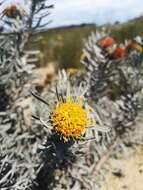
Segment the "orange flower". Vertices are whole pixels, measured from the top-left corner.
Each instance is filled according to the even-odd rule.
[[[133,41],[134,42],[130,42],[127,46],[126,48],[129,52],[131,50],[135,50],[141,53],[143,52],[143,50],[142,46],[137,43]]]
[[[103,38],[99,43],[99,45],[103,48],[107,48],[113,45],[114,43],[114,39],[111,37],[110,36]]]
[[[112,55],[113,59],[121,59],[125,57],[126,55],[126,49],[125,48],[117,47],[114,51]]]
[[[4,16],[8,16],[6,17],[14,18],[15,16],[16,14],[17,16],[17,12],[19,12],[16,5],[12,5],[10,6],[5,9],[4,8],[3,15]]]
[[[16,5],[11,5],[10,9],[11,9],[12,12],[16,11],[17,9]]]

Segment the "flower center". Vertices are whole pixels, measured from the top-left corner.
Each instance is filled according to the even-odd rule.
[[[73,101],[69,101],[65,103],[60,103],[56,108],[53,113],[52,120],[55,131],[62,134],[65,138],[70,138],[70,137],[74,138],[78,138],[85,132],[87,125],[87,121],[88,121],[87,117],[87,113],[86,112],[81,106],[77,104],[72,102]]]

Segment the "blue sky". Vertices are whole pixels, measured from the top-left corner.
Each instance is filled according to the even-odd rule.
[[[53,21],[50,25],[50,27],[53,27],[67,25],[73,24],[88,23],[104,24],[108,22],[112,23],[116,21],[120,21],[122,22],[133,18],[138,16],[143,15],[143,0],[48,0],[49,4],[51,3],[55,5],[55,7],[52,11],[52,13],[50,17]],[[6,0],[6,1],[17,2],[17,1],[21,3],[23,0]],[[31,1],[29,0],[24,0],[25,1]]]

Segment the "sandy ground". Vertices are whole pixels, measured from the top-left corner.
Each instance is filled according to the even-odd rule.
[[[138,147],[131,153],[127,155],[123,155],[122,157],[118,158],[110,158],[108,162],[108,166],[109,170],[108,174],[106,176],[105,181],[102,186],[101,190],[143,190],[143,147]]]

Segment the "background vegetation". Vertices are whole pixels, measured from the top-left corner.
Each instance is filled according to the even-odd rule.
[[[85,24],[78,26],[72,26],[63,28],[59,28],[51,29],[35,34],[30,40],[27,46],[28,49],[40,49],[41,52],[39,56],[40,60],[40,66],[46,66],[46,64],[50,62],[54,63],[57,67],[62,68],[74,67],[78,68],[82,66],[79,63],[80,58],[84,42],[90,34],[91,32],[95,32],[97,27],[96,26],[96,25],[91,24],[83,25]],[[105,26],[108,27],[112,34],[118,42],[123,42],[125,38],[126,39],[131,39],[138,35],[143,35],[143,26],[142,24],[143,20],[142,16],[133,20],[131,20],[125,23],[119,24],[121,23],[116,23],[112,26],[108,25]]]

